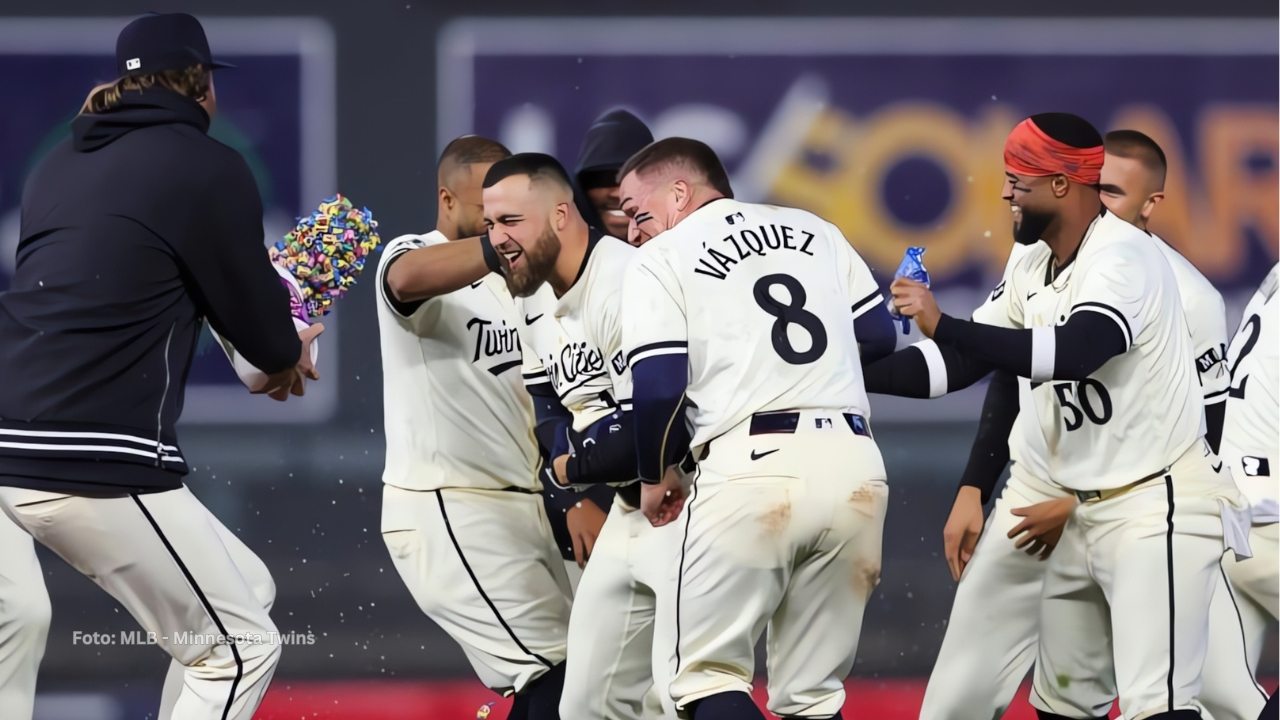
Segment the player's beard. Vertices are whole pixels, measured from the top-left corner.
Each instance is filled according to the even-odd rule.
[[[553,270],[560,251],[561,246],[558,236],[549,225],[537,240],[529,246],[523,248],[520,266],[514,269],[507,265],[506,283],[513,296],[522,297],[531,296],[546,280]]]
[[[1014,222],[1013,234],[1016,243],[1024,245],[1032,245],[1041,240],[1044,232],[1056,217],[1051,213],[1030,210],[1020,206],[1019,219]]]

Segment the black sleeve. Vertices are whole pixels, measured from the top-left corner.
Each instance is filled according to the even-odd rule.
[[[570,433],[570,439],[576,450],[568,460],[566,473],[569,483],[575,485],[620,482],[636,479],[636,442],[632,412],[617,411],[597,421],[583,433]]]
[[[1206,439],[1215,453],[1219,452],[1225,417],[1226,402],[1220,402],[1205,405],[1206,427]]]
[[[864,384],[867,392],[894,396],[923,399],[939,396],[966,388],[982,379],[992,370],[991,365],[948,348],[927,341],[894,353],[864,368]],[[926,357],[925,352],[937,353],[937,362],[931,367]]]
[[[242,158],[235,156],[216,172],[213,185],[207,189],[206,233],[185,238],[167,238],[185,269],[189,290],[213,328],[249,362],[264,373],[271,374],[293,367],[300,359],[301,345],[291,318],[288,292],[270,263],[263,239],[263,211],[256,183]]]
[[[1087,378],[1109,360],[1129,349],[1124,332],[1113,320],[1099,313],[1081,312],[1071,316],[1065,324],[1052,328],[1009,329],[942,315],[933,338],[939,345],[952,347],[962,353],[1019,376],[1041,381],[1052,380],[1078,381]],[[1048,348],[1036,344],[1046,340],[1052,343]],[[1035,361],[1038,354],[1046,356],[1042,362]],[[1048,336],[1036,334],[1046,330],[1052,333]]]
[[[988,502],[1000,477],[1010,459],[1008,438],[1019,410],[1017,378],[1006,371],[997,371],[992,374],[983,407],[976,436],[973,442],[968,462],[960,482],[960,487],[969,486],[980,489],[983,505]]]
[[[859,349],[861,364],[865,366],[892,353],[896,347],[897,337],[896,327],[884,303],[877,303],[875,307],[869,309],[854,320],[855,335]]]
[[[535,436],[539,443],[541,450],[548,456],[548,468],[551,460],[569,452],[568,430],[572,422],[571,413],[564,407],[550,382],[544,382],[526,387],[532,399],[535,418]]]

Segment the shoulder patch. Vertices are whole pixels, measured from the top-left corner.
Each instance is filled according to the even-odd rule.
[[[1210,348],[1196,359],[1196,364],[1198,369],[1201,374],[1206,373],[1223,360],[1218,348]]]
[[[627,368],[625,357],[623,352],[620,349],[611,360],[616,375],[620,375],[624,374]]]

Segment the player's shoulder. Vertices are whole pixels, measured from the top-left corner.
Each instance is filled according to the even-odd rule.
[[[1153,233],[1149,237],[1170,266],[1184,304],[1190,308],[1208,304],[1222,306],[1223,302],[1221,295],[1209,280],[1184,256],[1161,238]]]
[[[1278,287],[1280,287],[1280,263],[1276,263],[1271,269],[1261,284],[1256,294],[1262,298],[1263,303],[1271,302],[1275,298]]]
[[[405,234],[398,236],[385,244],[382,252],[384,257],[391,257],[398,253],[410,250],[448,242],[448,240],[440,231],[434,231],[424,234]]]

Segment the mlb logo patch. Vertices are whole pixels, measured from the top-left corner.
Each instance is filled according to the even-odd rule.
[[[141,68],[141,62],[140,58],[131,58],[126,61],[126,69],[131,71],[136,70]]]
[[[1253,477],[1262,476],[1269,477],[1270,473],[1269,462],[1268,458],[1251,456],[1245,456],[1241,458],[1241,468],[1245,476]]]

